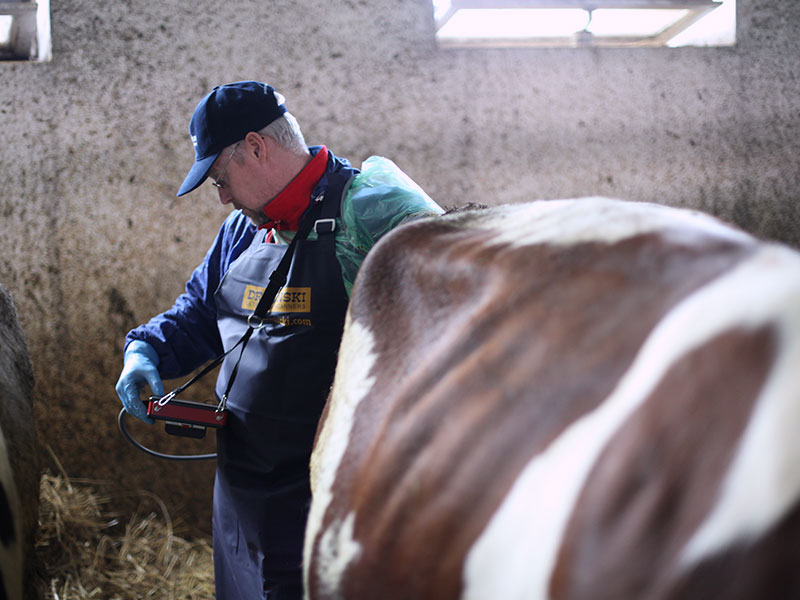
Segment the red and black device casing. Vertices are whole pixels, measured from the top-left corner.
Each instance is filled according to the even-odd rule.
[[[203,437],[206,427],[220,428],[226,425],[227,419],[227,411],[219,409],[214,405],[175,399],[171,399],[167,404],[159,405],[160,396],[152,396],[146,401],[147,407],[147,415],[154,419],[167,421],[166,425],[168,433],[193,437]]]

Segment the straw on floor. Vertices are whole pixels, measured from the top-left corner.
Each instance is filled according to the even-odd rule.
[[[39,529],[36,544],[37,586],[41,588],[41,597],[53,600],[71,600],[86,599],[109,600],[147,599],[206,600],[214,598],[213,571],[210,539],[181,539],[173,529],[173,523],[162,501],[153,494],[142,491],[138,510],[124,524],[114,512],[115,497],[100,490],[108,486],[103,482],[71,479],[63,473],[54,475],[48,472],[41,477]]]

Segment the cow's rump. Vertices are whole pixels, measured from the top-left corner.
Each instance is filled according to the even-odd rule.
[[[703,214],[654,205],[595,198],[531,203],[439,217],[401,227],[379,243],[365,261],[354,288],[334,386],[313,459],[314,496],[306,539],[306,577],[310,598],[379,598],[741,598],[800,593],[800,576],[791,558],[798,529],[800,398],[800,258],[792,249],[760,242]]]

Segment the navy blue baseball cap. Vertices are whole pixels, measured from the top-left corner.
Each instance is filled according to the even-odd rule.
[[[283,96],[271,86],[257,81],[240,81],[216,87],[199,102],[193,114],[189,129],[195,152],[195,161],[176,195],[181,196],[194,190],[206,179],[209,169],[224,148],[244,138],[248,132],[261,130],[286,112]]]

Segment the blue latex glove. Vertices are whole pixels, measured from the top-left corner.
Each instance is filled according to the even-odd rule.
[[[147,416],[145,406],[140,397],[140,389],[148,384],[153,394],[160,396],[164,395],[163,385],[157,368],[159,359],[155,349],[148,343],[138,340],[134,340],[128,346],[124,355],[124,366],[116,386],[117,393],[126,411],[130,414],[149,424],[155,423],[153,419]]]

